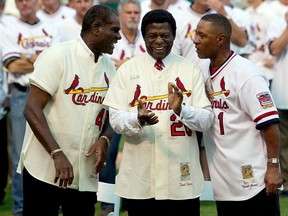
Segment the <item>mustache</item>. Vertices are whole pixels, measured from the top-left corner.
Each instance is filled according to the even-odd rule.
[[[137,24],[138,23],[136,19],[133,18],[129,20],[127,21],[131,23],[136,23]]]

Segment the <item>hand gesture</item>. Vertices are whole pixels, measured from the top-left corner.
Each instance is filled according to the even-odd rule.
[[[141,99],[139,100],[138,101],[138,107],[137,105],[138,113],[138,119],[140,123],[141,126],[149,125],[153,125],[159,122],[158,117],[158,116],[154,115],[156,114],[152,112],[148,112],[148,111],[143,105],[143,103]]]
[[[183,95],[181,91],[179,89],[174,83],[170,82],[168,84],[168,102],[170,106],[177,115],[180,115],[182,107]]]

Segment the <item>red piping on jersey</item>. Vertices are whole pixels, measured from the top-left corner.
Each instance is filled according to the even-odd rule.
[[[260,120],[268,116],[274,115],[278,115],[278,111],[272,111],[265,113],[257,117],[254,121],[256,123]]]
[[[231,54],[218,69],[216,73],[215,71],[211,76],[211,79],[213,79],[226,67],[229,63],[237,54],[232,51],[231,50]]]

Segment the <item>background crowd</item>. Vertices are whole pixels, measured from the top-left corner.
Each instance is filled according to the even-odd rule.
[[[145,14],[151,10],[160,9],[169,11],[175,19],[177,27],[172,52],[185,58],[200,68],[207,63],[208,59],[203,59],[198,57],[195,46],[195,31],[198,23],[204,15],[219,13],[228,19],[232,27],[231,42],[231,50],[243,57],[248,59],[257,67],[264,72],[267,77],[272,95],[279,114],[280,122],[280,152],[279,156],[281,172],[283,180],[283,188],[280,192],[280,196],[288,196],[288,86],[286,86],[288,62],[288,0],[248,0],[244,1],[216,0],[144,0],[140,1],[134,0],[108,1],[86,0],[73,0],[62,2],[58,0],[14,0],[1,0],[0,42],[1,60],[0,89],[0,126],[1,130],[0,157],[0,181],[0,204],[3,203],[9,172],[11,170],[13,205],[12,211],[14,215],[22,215],[23,207],[23,200],[22,175],[16,171],[19,161],[25,133],[26,121],[23,113],[29,91],[29,79],[34,69],[34,64],[39,54],[47,48],[72,39],[77,39],[80,35],[84,15],[93,5],[106,4],[113,8],[118,14],[121,27],[120,33],[121,38],[115,46],[112,54],[108,55],[114,63],[116,69],[133,57],[145,53],[147,49],[141,31],[141,22]],[[115,183],[115,178],[117,171],[116,162],[121,133],[115,135],[110,142],[106,160],[107,164],[100,172],[100,181]],[[204,141],[199,131],[197,135],[200,150],[201,165],[205,181],[210,179],[206,158]],[[101,216],[107,215],[114,207],[107,203],[101,203],[102,209]]]

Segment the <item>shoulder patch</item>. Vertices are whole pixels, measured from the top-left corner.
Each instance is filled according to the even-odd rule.
[[[260,92],[262,93],[258,93],[256,96],[260,104],[264,109],[266,108],[273,107],[274,105],[272,99],[272,98],[269,92]]]

